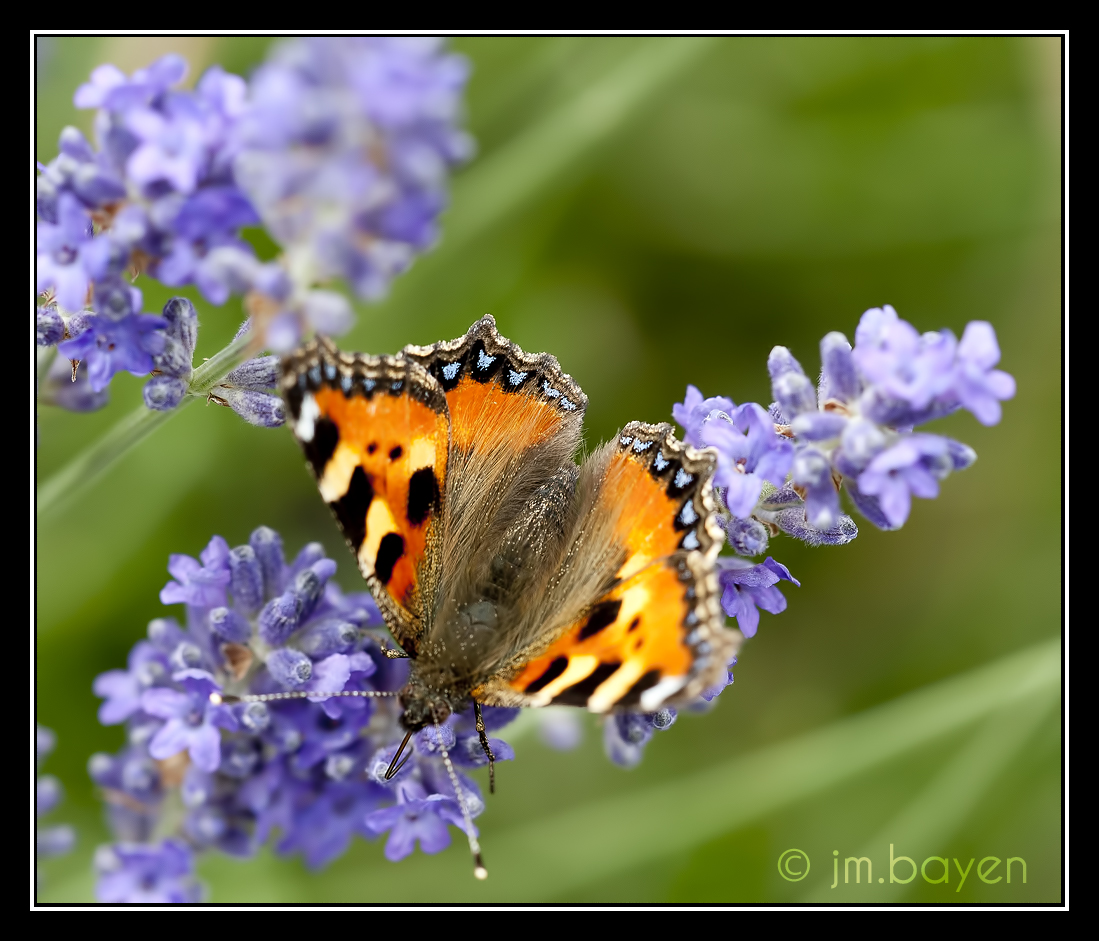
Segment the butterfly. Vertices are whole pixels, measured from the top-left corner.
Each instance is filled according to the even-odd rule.
[[[281,386],[292,430],[401,652],[411,660],[409,679],[399,694],[408,735],[474,705],[484,753],[493,761],[479,707],[577,705],[596,713],[651,711],[691,700],[721,680],[743,637],[724,627],[714,561],[724,539],[712,490],[716,456],[678,441],[670,424],[631,423],[577,465],[587,397],[551,354],[528,354],[498,333],[493,316],[484,316],[460,338],[380,356],[344,352],[320,336],[284,359]]]

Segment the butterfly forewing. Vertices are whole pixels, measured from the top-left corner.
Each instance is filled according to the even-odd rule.
[[[417,364],[401,357],[346,355],[322,338],[304,346],[284,362],[282,384],[294,429],[322,495],[331,508],[382,611],[401,645],[414,652],[422,636],[438,580],[439,548],[449,447],[449,420],[444,394],[436,381]]]

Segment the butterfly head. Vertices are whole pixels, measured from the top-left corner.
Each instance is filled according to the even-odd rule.
[[[444,691],[428,686],[414,674],[398,694],[403,710],[401,723],[407,731],[418,731],[430,725],[442,723],[455,711],[455,706]]]

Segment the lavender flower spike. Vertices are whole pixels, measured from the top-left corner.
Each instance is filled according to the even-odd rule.
[[[440,750],[419,742],[401,773],[389,782],[383,778],[401,735],[398,692],[408,678],[407,664],[387,658],[372,631],[383,621],[368,593],[344,594],[332,578],[337,568],[318,543],[309,544],[287,566],[278,533],[260,526],[247,544],[230,549],[221,537],[212,539],[199,560],[173,555],[162,601],[186,604],[186,629],[167,617],[154,620],[132,654],[129,670],[111,671],[97,679],[96,690],[105,697],[103,721],[126,721],[129,744],[118,756],[94,755],[88,773],[109,799],[109,821],[120,843],[102,852],[101,898],[135,899],[134,879],[143,884],[195,888],[189,862],[163,870],[165,849],[148,841],[168,824],[167,809],[183,804],[181,831],[192,846],[247,857],[268,839],[274,827],[281,831],[276,852],[302,854],[310,867],[321,867],[344,852],[354,834],[370,837],[389,831],[391,859],[409,853],[416,844],[433,853],[449,842],[448,825],[464,823]],[[475,766],[485,762],[472,716],[452,716],[439,735],[454,764]],[[467,807],[474,816],[485,808],[475,783],[459,776]],[[489,729],[507,723],[519,710],[489,709],[483,714]],[[490,740],[499,761],[514,757],[506,742]],[[187,768],[180,782],[167,769]]]

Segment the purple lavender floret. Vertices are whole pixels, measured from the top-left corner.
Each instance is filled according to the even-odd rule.
[[[986,322],[974,321],[967,325],[957,349],[957,369],[953,388],[960,405],[972,412],[982,424],[990,426],[999,423],[1002,411],[999,401],[1012,398],[1015,393],[1015,381],[1008,373],[992,368],[1000,361],[1000,352],[993,327]]]
[[[464,822],[457,801],[440,793],[429,793],[420,782],[410,781],[401,784],[396,788],[398,803],[394,806],[372,811],[363,819],[363,828],[374,837],[389,832],[385,848],[386,858],[395,863],[411,854],[418,842],[422,851],[428,854],[438,853],[450,845],[449,824],[464,830]]]
[[[179,839],[167,839],[158,844],[135,844],[123,843],[100,847],[95,854],[95,866],[98,876],[96,895],[97,901],[109,903],[153,903],[170,904],[201,902],[205,894],[202,885],[195,879],[193,855],[189,846]]]
[[[732,400],[725,397],[715,397],[705,398],[697,387],[688,384],[684,401],[673,405],[672,412],[674,419],[684,430],[683,441],[696,447],[704,447],[700,435],[703,424],[712,412],[717,411],[730,415],[736,411],[736,405]]]
[[[718,455],[718,467],[714,477],[714,486],[722,488],[722,498],[733,517],[749,517],[767,481],[778,487],[784,480],[793,456],[793,448],[790,442],[776,432],[773,423],[765,410],[755,403],[747,403],[738,407],[727,398],[704,399],[697,388],[689,385],[684,402],[673,406],[673,415],[685,429],[685,441],[700,447],[714,447]]]
[[[88,380],[92,391],[99,392],[106,388],[114,374],[123,370],[138,376],[149,374],[153,367],[153,357],[164,350],[163,329],[168,325],[162,317],[135,313],[116,321],[104,316],[90,317],[90,327],[78,336],[58,345],[59,354],[69,360],[85,361],[88,371]]]
[[[769,556],[763,563],[754,564],[746,559],[722,556],[718,558],[719,582],[723,590],[721,604],[727,615],[736,618],[738,627],[745,637],[754,637],[758,627],[760,608],[774,615],[786,610],[787,600],[777,586],[780,581],[789,581],[800,587],[800,582],[792,576],[787,568]]]
[[[179,671],[172,678],[183,687],[183,691],[163,688],[147,690],[141,697],[141,707],[145,713],[167,721],[149,743],[149,754],[160,761],[186,750],[195,766],[204,771],[216,771],[221,761],[221,736],[218,730],[237,731],[239,724],[230,707],[211,703],[210,694],[221,691],[220,685],[204,670],[191,668]]]
[[[873,458],[856,480],[859,492],[875,497],[886,520],[895,528],[903,526],[909,516],[912,495],[928,499],[938,496],[939,482],[956,468],[949,439],[940,436],[925,434],[911,434],[903,437],[894,445]],[[955,449],[961,463],[969,457],[959,449]]]
[[[168,569],[174,580],[167,583],[160,593],[160,599],[163,604],[184,603],[191,606],[208,608],[225,606],[226,600],[225,592],[230,580],[228,543],[221,536],[214,536],[200,555],[201,562],[183,554],[171,555]]]
[[[169,666],[165,653],[149,642],[141,641],[134,646],[129,654],[127,670],[111,670],[97,676],[93,684],[93,693],[106,700],[99,708],[98,717],[101,724],[108,725],[124,722],[140,710],[142,695],[154,686],[165,684],[169,679]]]
[[[949,331],[921,335],[909,324],[899,318],[891,306],[866,311],[856,332],[856,342],[852,356],[867,389],[861,404],[865,415],[883,424],[915,424],[905,419],[921,413],[951,388],[957,340]]]
[[[55,223],[40,219],[37,224],[37,290],[41,293],[52,289],[59,304],[68,311],[75,313],[83,309],[88,296],[90,282],[105,273],[109,257],[109,245],[106,240],[93,238],[91,218],[77,198],[68,192],[58,196]]]

